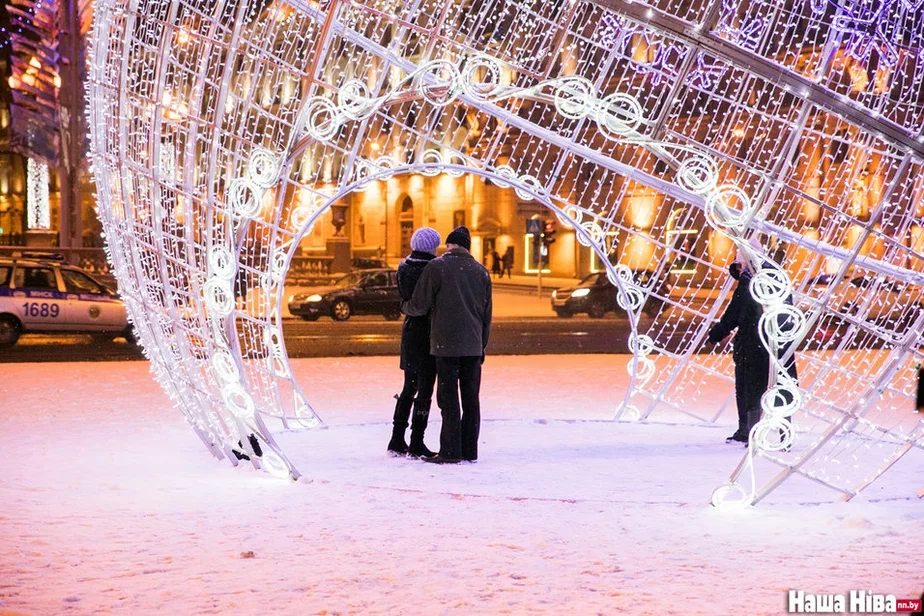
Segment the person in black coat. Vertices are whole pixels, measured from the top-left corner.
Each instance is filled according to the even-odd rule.
[[[438,380],[437,400],[441,410],[442,424],[439,455],[429,461],[440,463],[453,463],[477,460],[480,425],[480,399],[481,369],[490,334],[492,315],[492,281],[488,270],[470,254],[471,237],[467,227],[459,226],[446,237],[447,252],[426,266],[410,301],[404,305],[404,313],[414,316],[430,315],[430,353],[436,357]]]
[[[750,283],[754,274],[751,264],[743,264],[736,259],[729,267],[730,275],[738,281],[731,300],[720,320],[709,331],[708,338],[711,343],[718,343],[725,339],[732,331],[738,329],[733,341],[733,358],[735,366],[735,389],[738,414],[738,429],[725,441],[747,443],[751,428],[760,420],[761,412],[760,401],[768,386],[770,365],[769,356],[760,339],[758,330],[762,309],[751,293]]]
[[[435,359],[430,353],[430,321],[428,316],[406,316],[402,331],[400,365],[404,373],[404,386],[397,398],[394,416],[392,437],[386,449],[395,454],[407,454],[417,457],[432,457],[436,455],[424,445],[424,433],[427,427],[436,375]],[[411,237],[412,252],[399,266],[397,276],[398,288],[402,302],[410,300],[425,267],[433,259],[441,240],[439,233],[430,227],[420,227]],[[413,410],[410,445],[405,442],[405,434],[412,406]]]
[[[500,277],[503,273],[503,269],[501,257],[497,251],[491,251],[492,264],[492,268],[491,270],[494,277]]]
[[[503,278],[505,272],[508,278],[512,278],[512,271],[514,263],[514,258],[513,247],[508,247],[503,256],[501,260],[502,268],[500,277]]]

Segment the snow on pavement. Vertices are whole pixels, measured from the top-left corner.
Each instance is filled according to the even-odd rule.
[[[918,462],[849,503],[836,502],[833,493],[798,484],[781,498],[744,511],[721,511],[708,506],[709,495],[739,460],[742,451],[723,444],[732,418],[719,427],[608,422],[627,381],[624,356],[489,357],[485,365],[480,461],[475,465],[439,466],[385,456],[394,391],[401,385],[396,357],[293,360],[293,365],[327,429],[279,434],[277,438],[305,475],[299,482],[273,479],[243,466],[236,470],[210,456],[139,362],[95,364],[7,364],[0,385],[0,445],[4,454],[0,476],[0,614],[393,614],[410,612],[424,614],[785,614],[787,589],[817,593],[844,593],[856,588],[913,599],[924,590],[918,547],[924,534],[924,503],[913,497],[924,467]],[[427,441],[435,449],[439,429],[435,411]]]

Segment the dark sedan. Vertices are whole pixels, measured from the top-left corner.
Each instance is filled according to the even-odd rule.
[[[616,298],[617,292],[616,287],[610,282],[605,271],[591,274],[582,280],[576,287],[559,289],[552,293],[551,304],[558,317],[567,318],[579,313],[586,313],[592,318],[602,318],[608,312],[625,313],[617,304]],[[663,276],[657,288],[653,290],[656,295],[649,296],[642,310],[646,315],[653,316],[660,311],[665,297],[670,293],[671,286]],[[654,274],[650,269],[633,272],[636,283],[647,288]]]
[[[339,279],[331,286],[311,289],[304,293],[292,296],[288,306],[289,310],[293,315],[309,321],[315,321],[320,317],[326,315],[337,321],[347,321],[352,315],[369,314],[383,315],[387,320],[398,320],[401,316],[400,303],[395,270],[387,269],[378,269],[351,273]]]
[[[384,260],[376,258],[353,258],[351,261],[351,270],[358,270],[383,269],[388,267]]]

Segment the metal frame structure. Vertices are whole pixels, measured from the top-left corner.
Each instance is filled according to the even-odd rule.
[[[157,0],[104,0],[97,3],[88,93],[94,170],[111,263],[155,375],[213,454],[236,463],[232,448],[250,449],[249,434],[261,440],[262,457],[251,455],[252,463],[276,474],[297,477],[299,472],[276,444],[269,427],[321,424],[291,372],[282,332],[281,308],[286,271],[301,240],[335,200],[403,173],[477,175],[547,206],[604,264],[631,322],[631,384],[614,414],[619,421],[650,421],[669,408],[708,424],[723,412],[701,404],[703,390],[730,380],[731,366],[725,354],[703,354],[703,339],[729,295],[722,274],[721,240],[761,265],[751,290],[763,307],[761,334],[775,368],[749,452],[713,497],[715,504],[756,503],[792,476],[802,476],[851,498],[908,453],[924,450],[924,420],[911,412],[924,318],[918,208],[924,208],[924,48],[920,2],[883,0],[873,21],[866,4],[835,0],[742,1],[616,0],[350,0],[266,2]],[[658,287],[636,285],[628,266],[612,264],[607,256],[631,240],[646,242],[660,259],[659,276],[674,257],[694,262],[709,275],[665,300],[653,321],[640,319],[641,308]],[[709,242],[677,247],[663,221],[641,228],[621,205],[636,185],[646,187],[673,221],[712,232]],[[791,380],[782,366],[798,348],[800,381]],[[867,287],[849,306],[842,300],[858,277]],[[819,270],[832,274],[823,294],[811,287]],[[769,244],[787,245],[782,264],[771,259]],[[829,328],[842,334],[814,345],[811,337]],[[252,290],[245,301],[235,301],[235,283]]]

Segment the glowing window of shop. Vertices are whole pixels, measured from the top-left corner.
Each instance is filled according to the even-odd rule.
[[[524,272],[528,274],[531,273],[538,273],[538,262],[535,251],[535,247],[534,234],[528,232],[524,237],[524,253],[525,257],[524,266]],[[549,248],[542,245],[543,257],[543,266],[542,273],[552,273],[548,267],[549,263]]]

